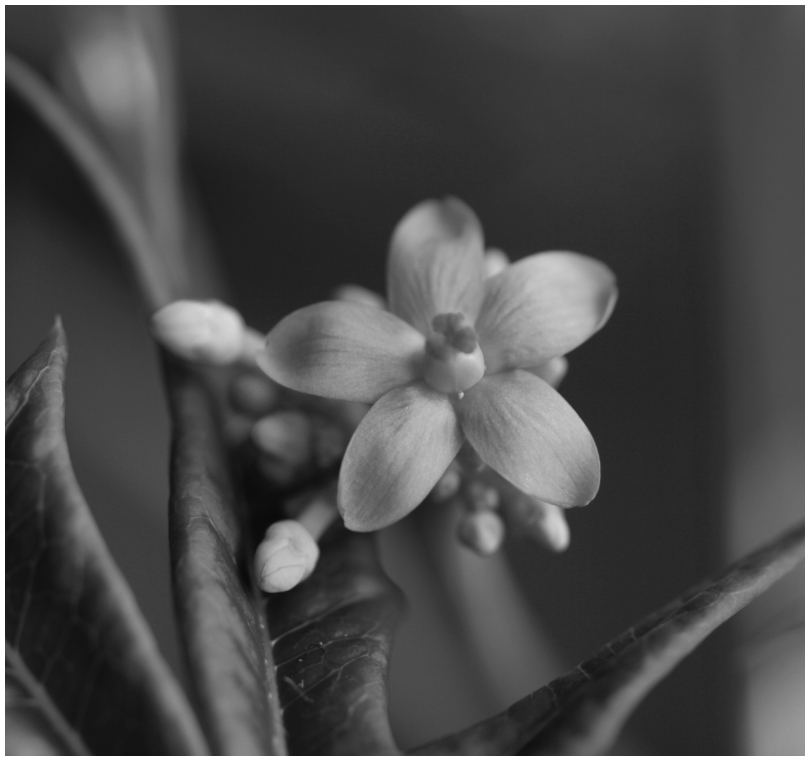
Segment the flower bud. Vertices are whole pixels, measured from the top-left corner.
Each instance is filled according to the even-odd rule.
[[[382,309],[386,309],[386,303],[382,296],[372,291],[361,286],[351,284],[347,284],[339,287],[333,291],[332,295],[335,300],[348,302],[375,307]]]
[[[480,512],[497,509],[500,502],[500,498],[496,489],[479,481],[475,480],[468,485],[468,505],[473,511]]]
[[[458,538],[466,546],[480,555],[485,556],[491,555],[499,549],[504,539],[505,533],[505,527],[501,518],[497,513],[489,510],[481,512],[471,512],[463,514],[458,527]]]
[[[441,503],[446,501],[457,494],[461,484],[461,476],[457,467],[452,462],[431,491],[432,498],[437,502]]]
[[[229,400],[233,408],[239,412],[256,417],[267,415],[276,407],[279,397],[279,387],[265,375],[247,372],[234,378],[229,391]]]
[[[153,336],[161,345],[174,354],[189,361],[217,365],[231,364],[239,359],[243,351],[245,326],[241,316],[236,310],[218,301],[203,301],[181,300],[168,304],[153,314],[151,327]]]
[[[491,248],[486,251],[484,259],[484,267],[485,277],[493,277],[506,269],[510,264],[510,259],[501,249]]]
[[[526,531],[529,536],[553,551],[562,553],[570,544],[570,531],[562,509],[557,506],[537,500],[532,500],[532,508],[528,511],[525,527]]]
[[[298,411],[281,411],[265,417],[256,422],[251,432],[251,439],[260,451],[277,459],[288,465],[297,466],[304,465],[312,456],[312,424],[307,415]]]
[[[545,381],[554,388],[557,388],[567,373],[569,364],[567,359],[563,356],[554,358],[534,367],[526,368],[528,372],[533,374]]]
[[[269,593],[289,591],[310,576],[319,558],[319,549],[316,542],[301,524],[293,520],[284,520],[273,524],[267,530],[264,538],[257,548],[254,560],[254,570],[260,589]]]

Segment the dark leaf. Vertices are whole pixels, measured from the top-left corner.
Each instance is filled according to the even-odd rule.
[[[67,346],[61,325],[58,321],[37,350],[6,383],[6,639],[7,709],[18,752],[29,752],[34,742],[58,752],[112,754],[206,753],[208,749],[184,695],[166,665],[126,583],[109,554],[73,475],[64,434],[64,381]]]
[[[377,755],[398,753],[390,729],[387,712],[387,676],[393,633],[403,607],[403,595],[385,575],[377,561],[373,535],[352,533],[335,525],[321,541],[321,556],[314,575],[290,593],[267,597],[267,610],[276,661],[276,670],[283,713],[291,753],[299,755]]]
[[[802,525],[730,567],[721,575],[692,589],[610,642],[577,668],[516,703],[504,712],[457,734],[419,748],[414,753],[422,755],[512,755],[518,752],[531,755],[601,754],[609,750],[625,721],[642,698],[712,631],[794,567],[804,557],[804,529]]]
[[[248,479],[247,495],[240,491],[228,461],[240,453],[228,453],[219,438],[220,416],[226,414],[218,378],[169,362],[167,376],[175,429],[172,465],[171,531],[176,603],[193,682],[211,744],[220,753],[284,753],[330,754],[335,753],[397,754],[388,722],[386,677],[394,627],[402,606],[402,595],[383,572],[377,561],[373,538],[333,527],[321,541],[321,556],[314,576],[291,592],[278,595],[260,594],[252,577],[252,555],[271,516],[272,493],[257,493],[258,486]]]
[[[285,754],[285,749],[269,639],[260,609],[258,592],[251,580],[248,561],[251,548],[243,522],[226,452],[220,441],[213,391],[202,376],[167,359],[167,382],[174,426],[171,469],[170,534],[175,603],[190,672],[206,734],[215,753],[228,755]]]

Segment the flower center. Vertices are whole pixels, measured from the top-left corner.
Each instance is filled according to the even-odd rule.
[[[448,313],[435,316],[432,322],[433,334],[427,340],[424,373],[425,382],[440,392],[461,394],[482,379],[485,369],[484,357],[478,344],[478,339],[474,329],[465,323],[463,314],[458,313]]]

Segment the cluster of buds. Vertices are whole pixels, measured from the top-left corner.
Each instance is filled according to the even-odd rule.
[[[466,443],[462,450],[437,483],[430,495],[433,502],[452,506],[460,517],[456,533],[460,542],[479,555],[488,556],[499,550],[507,534],[513,537],[524,537],[556,552],[564,551],[570,543],[570,532],[562,509],[523,493],[482,463],[475,451]]]
[[[318,540],[339,515],[336,492],[337,469],[355,428],[368,410],[367,404],[318,398],[281,387],[260,370],[255,358],[264,346],[264,336],[247,326],[237,311],[221,302],[177,301],[157,311],[152,318],[152,334],[165,349],[188,361],[209,365],[233,365],[239,369],[228,389],[230,412],[225,433],[231,446],[248,448],[257,475],[281,499],[286,518],[269,525],[255,553],[254,570],[259,587],[268,593],[288,591],[311,575],[319,557]],[[569,530],[561,509],[525,494],[485,465],[467,442],[430,493],[431,502],[457,510],[459,542],[482,556],[490,555],[499,550],[507,533],[527,537],[556,552],[569,546]],[[359,286],[344,286],[335,292],[334,299],[386,309],[384,298]],[[567,360],[559,358],[531,370],[555,387],[567,370]],[[510,260],[502,251],[489,249],[485,258],[487,276],[494,276],[508,266]],[[311,483],[327,484],[312,490]]]

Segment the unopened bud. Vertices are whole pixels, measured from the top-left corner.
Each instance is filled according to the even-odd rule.
[[[461,484],[461,476],[457,467],[452,462],[431,491],[432,498],[437,502],[441,503],[446,501],[457,494]]]
[[[570,544],[570,531],[562,509],[557,506],[537,500],[531,500],[531,507],[527,512],[525,528],[528,535],[548,548],[556,552],[563,552]]]
[[[264,538],[257,548],[254,560],[254,570],[259,586],[263,591],[271,593],[289,591],[312,574],[319,556],[319,549],[316,542],[305,528],[295,520],[284,520],[273,524],[267,530]]]
[[[247,372],[234,378],[229,391],[229,401],[235,410],[256,417],[267,415],[276,407],[279,397],[279,390],[277,385],[265,375]]]
[[[469,507],[476,512],[482,512],[488,510],[494,510],[498,508],[500,502],[500,498],[496,489],[474,479],[468,486]]]
[[[236,310],[218,301],[203,301],[181,300],[170,303],[152,315],[152,333],[156,340],[173,354],[190,361],[216,365],[232,364],[242,356],[244,343],[245,327],[242,317]]]
[[[347,284],[339,287],[333,291],[332,295],[334,299],[358,304],[370,306],[382,309],[386,309],[386,303],[382,296],[370,290],[358,285]]]
[[[491,555],[499,549],[504,539],[505,533],[505,527],[501,518],[496,512],[490,511],[472,512],[463,514],[458,527],[458,538],[466,546],[480,555],[485,556]]]
[[[312,425],[310,419],[304,413],[296,411],[281,411],[265,417],[256,422],[251,432],[251,439],[258,449],[288,465],[297,466],[305,464],[312,456],[312,445],[311,441]]]
[[[564,511],[555,505],[524,495],[507,502],[505,508],[508,512],[508,517],[512,519],[520,530],[531,539],[556,552],[561,552],[567,548],[571,540],[571,533],[566,522]]]
[[[568,360],[564,357],[556,357],[536,366],[526,369],[531,373],[542,379],[554,388],[557,388],[567,373],[568,367]]]
[[[503,271],[509,266],[510,262],[509,258],[501,249],[491,248],[486,251],[484,259],[484,265],[485,277],[492,277]]]

